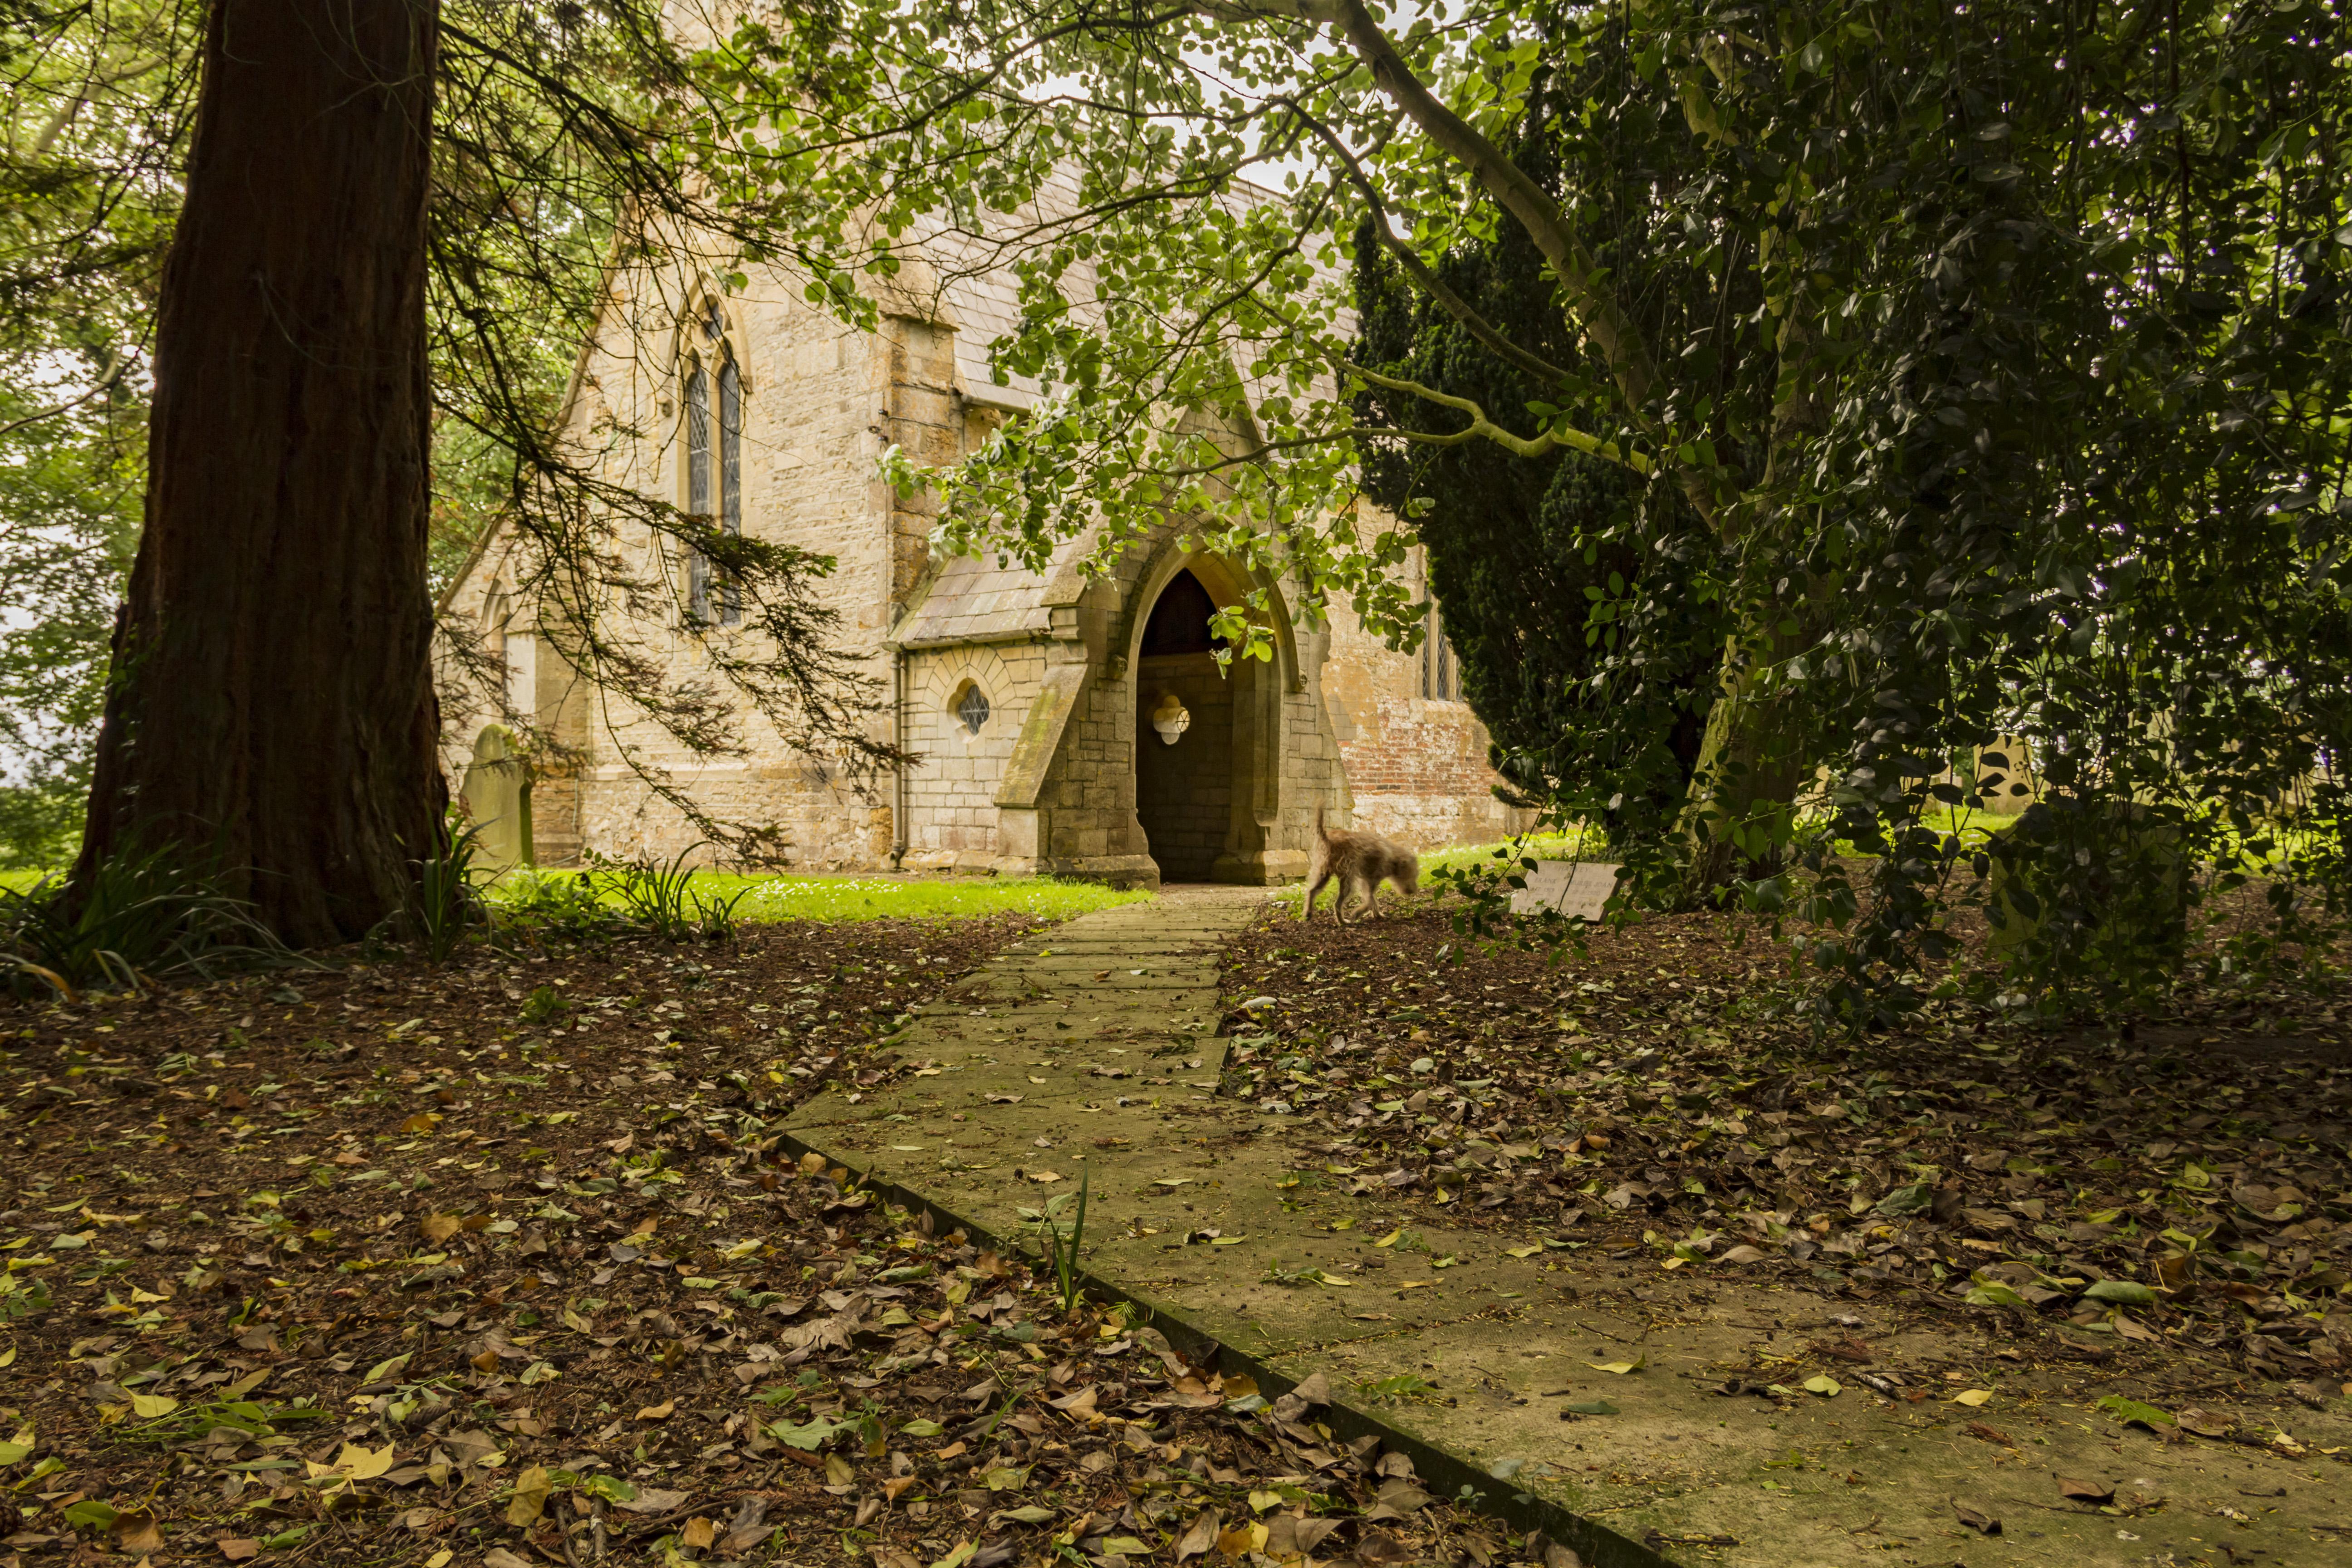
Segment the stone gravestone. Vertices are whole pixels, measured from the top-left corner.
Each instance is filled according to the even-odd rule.
[[[1551,861],[1540,861],[1528,877],[1526,888],[1513,891],[1511,905],[1514,914],[1531,915],[1549,909],[1568,918],[1597,922],[1616,886],[1617,863]]]

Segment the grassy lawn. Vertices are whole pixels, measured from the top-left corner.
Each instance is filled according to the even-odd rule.
[[[693,890],[707,899],[745,895],[736,908],[737,919],[754,921],[974,919],[1004,913],[1024,913],[1057,921],[1150,898],[1149,892],[1118,890],[1099,884],[1034,878],[899,878],[878,876],[748,875],[702,870],[693,875]],[[493,901],[511,900],[523,894],[531,877],[562,878],[573,872],[525,873],[505,877],[488,889]],[[604,902],[617,905],[618,898],[607,892]]]
[[[959,878],[913,879],[870,876],[743,875],[704,870],[694,875],[693,889],[706,898],[747,893],[736,910],[738,918],[756,921],[901,919],[949,920],[980,918],[1008,912],[1031,914],[1057,921],[1150,898],[1148,891],[1119,891],[1099,884],[1031,878]],[[502,878],[488,890],[494,902],[512,901],[534,877],[569,877],[571,872],[523,873]],[[45,873],[30,870],[0,871],[0,888],[28,890]],[[616,905],[619,900],[609,893],[604,901]]]

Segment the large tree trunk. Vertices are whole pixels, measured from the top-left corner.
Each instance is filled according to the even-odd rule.
[[[110,853],[163,847],[219,870],[287,942],[315,946],[353,939],[403,905],[417,858],[436,852],[446,796],[437,764],[426,563],[428,416],[425,353],[425,225],[438,0],[213,0],[185,203],[163,273],[144,527],[115,645],[78,885]]]
[[[1794,803],[1810,773],[1799,718],[1787,691],[1769,689],[1753,664],[1737,660],[1737,638],[1727,647],[1722,689],[1711,710],[1679,828],[1685,838],[1690,863],[1685,891],[1691,901],[1706,901],[1735,878],[1753,877],[1776,868],[1792,827]]]

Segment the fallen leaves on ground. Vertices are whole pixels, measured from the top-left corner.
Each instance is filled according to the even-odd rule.
[[[1547,956],[1464,938],[1437,909],[1339,927],[1272,913],[1227,952],[1228,1090],[1291,1122],[1299,1158],[1291,1201],[1364,1200],[1381,1226],[1417,1219],[1496,1235],[1497,1249],[1531,1259],[1538,1247],[1605,1283],[1614,1264],[1726,1278],[1780,1273],[1816,1290],[1902,1302],[1916,1311],[1967,1315],[2048,1355],[2124,1364],[2218,1355],[2245,1373],[2338,1385],[2352,1370],[2352,1067],[2340,994],[2289,994],[2224,977],[2183,984],[2173,1016],[2142,1022],[2131,1034],[2032,1028],[1954,1003],[1861,1043],[1813,1037],[1796,1016],[1780,954],[1727,916],[1664,916],[1591,935],[1586,952]]]
[[[818,1083],[887,1083],[894,1023],[1034,921],[763,928],[735,948],[553,948],[437,973],[390,962],[247,978],[149,996],[13,1009],[0,1067],[18,1090],[0,1133],[6,1200],[0,1398],[22,1416],[0,1451],[0,1536],[20,1553],[97,1542],[162,1562],[366,1561],[417,1568],[707,1561],[989,1568],[1076,1554],[1104,1567],[1168,1553],[1209,1520],[1209,1552],[1244,1527],[1249,1549],[1377,1563],[1516,1557],[1497,1525],[1435,1505],[1399,1509],[1411,1462],[1318,1426],[1321,1383],[1267,1405],[1117,1313],[1063,1314],[1028,1263],[937,1226],[778,1141],[776,1121]]]

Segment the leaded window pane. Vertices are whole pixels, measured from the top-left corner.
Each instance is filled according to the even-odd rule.
[[[720,527],[727,534],[740,536],[741,532],[740,447],[741,418],[740,373],[731,358],[722,362],[719,373],[719,398]],[[729,625],[740,620],[740,586],[730,579],[724,581],[721,591],[721,619]]]
[[[976,686],[968,689],[957,707],[957,715],[969,733],[976,736],[990,716],[990,705],[985,696]]]
[[[688,378],[685,390],[688,511],[698,521],[709,518],[711,508],[709,388],[705,370],[697,363]],[[709,619],[709,564],[698,550],[689,557],[689,609],[695,618]]]

